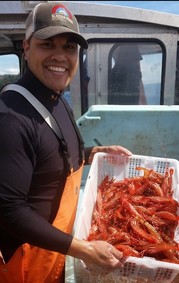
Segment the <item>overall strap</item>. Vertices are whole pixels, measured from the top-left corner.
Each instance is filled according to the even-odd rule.
[[[1,93],[6,92],[4,91],[12,90],[17,92],[21,94],[28,102],[32,104],[32,105],[39,113],[54,132],[60,141],[61,144],[63,148],[63,152],[67,162],[69,170],[70,173],[72,168],[70,154],[69,154],[67,145],[60,128],[56,121],[52,115],[44,105],[37,99],[32,95],[32,93],[22,86],[14,84],[8,84],[10,85],[6,85],[1,91]]]
[[[69,116],[75,130],[76,134],[78,138],[79,143],[79,147],[80,157],[79,164],[82,164],[85,158],[84,155],[84,141],[79,130],[75,121],[72,113],[69,109],[69,107],[68,103],[64,97],[62,95],[60,98],[64,105]]]

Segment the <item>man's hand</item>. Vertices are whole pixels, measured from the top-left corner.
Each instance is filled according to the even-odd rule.
[[[123,253],[114,248],[112,245],[104,241],[94,241],[90,242],[74,238],[69,249],[68,254],[69,255],[79,259],[83,260],[86,265],[87,268],[94,271],[103,273],[107,273],[113,270],[114,269],[122,266],[126,259],[127,258],[123,257]]]
[[[112,154],[118,154],[127,156],[131,156],[132,154],[129,150],[121,146],[116,145],[112,145],[110,146],[99,146],[93,147],[91,151],[88,159],[88,163],[89,165],[91,164],[95,153],[100,152],[102,152]]]

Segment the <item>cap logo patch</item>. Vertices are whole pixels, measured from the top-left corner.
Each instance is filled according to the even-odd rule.
[[[71,15],[70,11],[66,10],[68,9],[66,8],[62,5],[57,5],[53,7],[52,10],[52,20],[64,20],[68,21],[73,24],[72,17],[72,13]]]

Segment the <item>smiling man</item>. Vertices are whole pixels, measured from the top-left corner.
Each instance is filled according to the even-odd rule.
[[[75,217],[83,165],[92,160],[95,152],[102,151],[132,155],[127,149],[119,146],[84,148],[84,144],[74,120],[72,111],[63,97],[63,91],[75,75],[78,65],[78,45],[86,49],[89,45],[79,32],[78,24],[75,17],[69,10],[59,3],[42,3],[37,5],[27,18],[26,25],[26,37],[23,44],[24,48],[24,57],[27,62],[27,70],[23,77],[13,86],[5,87],[2,91],[0,102],[0,130],[1,134],[0,145],[0,239],[1,260],[0,282],[7,283],[47,283],[64,282],[64,266],[66,254],[84,260],[92,270],[96,266],[102,266],[109,270],[121,265],[124,259],[123,254],[106,242],[100,241],[89,242],[72,237],[72,230]],[[19,93],[18,87],[23,87],[28,96],[37,100],[48,112],[48,116],[54,118],[58,125],[58,135],[51,129],[37,109]]]

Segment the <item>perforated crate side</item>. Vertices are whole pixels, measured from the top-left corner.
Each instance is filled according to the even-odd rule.
[[[142,167],[152,169],[160,174],[164,175],[168,167],[172,167],[174,169],[173,184],[175,199],[179,200],[179,162],[173,159],[134,155],[129,157],[117,155],[113,155],[104,153],[97,153],[94,158],[86,183],[82,207],[86,208],[82,212],[85,216],[78,226],[79,233],[87,236],[90,229],[90,222],[92,209],[89,209],[89,197],[94,206],[98,187],[105,176],[113,177],[120,180],[126,177],[128,178],[143,175],[143,170],[136,170],[136,167]],[[171,283],[174,278],[179,271],[179,265],[157,261],[151,258],[133,258],[126,262],[123,267],[119,268],[109,275],[110,282],[116,282],[114,278],[129,278],[129,281],[138,278],[145,278],[157,283]],[[81,262],[78,262],[77,272],[84,278],[89,275],[89,271],[84,268]],[[99,282],[98,279],[94,277],[97,280],[93,282]],[[90,215],[85,215],[90,212]],[[178,230],[177,235],[179,235],[179,231]],[[85,229],[84,233],[81,232]],[[100,282],[106,282],[105,280]],[[88,282],[87,280],[82,282]],[[78,232],[76,236],[78,237]]]

